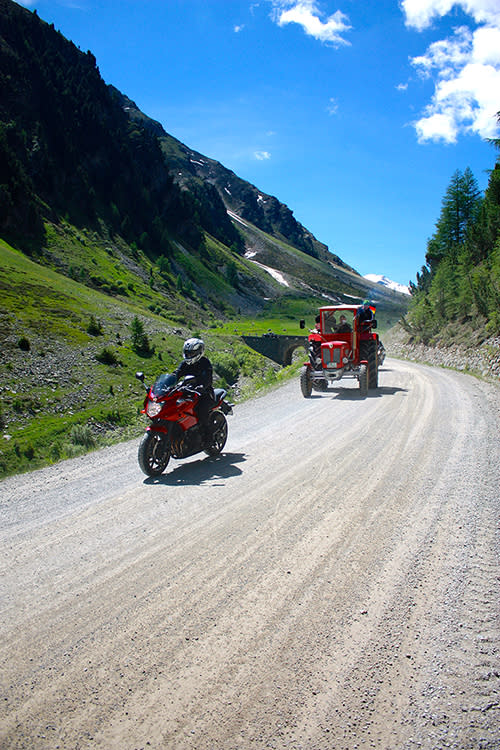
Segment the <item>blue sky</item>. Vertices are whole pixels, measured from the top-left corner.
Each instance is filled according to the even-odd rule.
[[[424,264],[427,240],[433,234],[443,196],[455,171],[470,167],[483,191],[498,153],[485,139],[499,135],[494,114],[500,110],[500,0],[318,0],[25,0],[21,3],[33,10],[83,50],[94,52],[102,77],[131,98],[148,115],[161,122],[165,130],[194,149],[217,160],[262,190],[287,204],[298,220],[361,274],[383,274],[400,283],[409,283]]]

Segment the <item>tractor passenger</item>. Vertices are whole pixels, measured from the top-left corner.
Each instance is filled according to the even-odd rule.
[[[368,300],[364,300],[363,304],[357,309],[356,317],[362,329],[368,329],[373,321],[374,317],[373,311],[371,307],[371,302]]]

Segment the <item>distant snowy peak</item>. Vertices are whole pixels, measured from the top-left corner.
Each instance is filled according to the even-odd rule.
[[[385,275],[368,274],[363,277],[367,280],[373,283],[381,285],[387,288],[400,293],[409,295],[410,294],[408,286],[406,286],[388,279]]]

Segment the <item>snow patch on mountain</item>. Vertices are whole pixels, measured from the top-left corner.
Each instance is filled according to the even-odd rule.
[[[400,293],[409,295],[410,293],[408,286],[393,281],[389,279],[383,275],[372,274],[368,274],[363,277],[367,280],[373,283],[378,284],[392,290]]]
[[[252,259],[257,253],[248,250],[245,254],[246,258],[251,260],[251,262],[264,270],[272,276],[279,283],[284,286],[289,287],[290,285],[281,272],[276,269],[272,268]]]

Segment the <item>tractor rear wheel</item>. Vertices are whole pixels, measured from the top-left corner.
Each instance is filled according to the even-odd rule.
[[[368,363],[368,388],[373,389],[378,387],[378,345],[376,340],[370,340],[368,341],[361,341],[359,351],[360,360],[366,360]]]
[[[368,388],[368,375],[367,366],[363,364],[360,366],[360,370],[358,378],[361,398],[365,398],[367,396]]]

